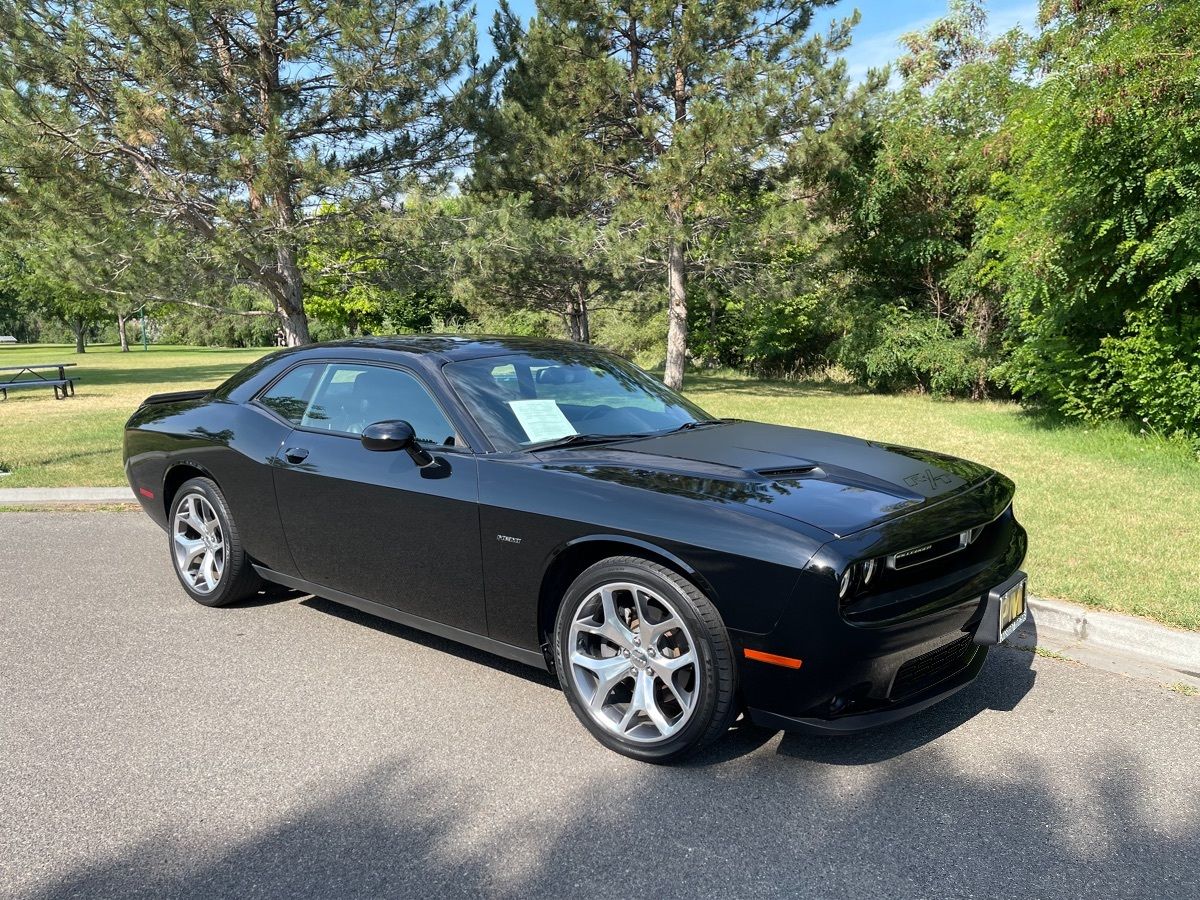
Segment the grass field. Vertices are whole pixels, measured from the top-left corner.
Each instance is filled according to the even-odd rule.
[[[148,351],[136,349],[124,354],[112,345],[92,345],[85,354],[75,355],[73,345],[42,345],[23,347],[0,347],[0,368],[35,363],[75,362],[78,366],[66,372],[79,377],[74,398],[56,402],[50,389],[12,391],[7,401],[0,401],[0,468],[12,473],[0,479],[0,487],[47,486],[96,486],[125,484],[120,457],[122,427],[141,400],[151,393],[214,385],[267,351],[152,346]]]
[[[1184,448],[1134,435],[1119,427],[1090,428],[1052,425],[1010,403],[941,402],[924,396],[880,396],[841,385],[762,381],[722,373],[689,378],[687,393],[711,413],[842,432],[953,453],[997,467],[1017,482],[1016,512],[1029,531],[1031,544],[1027,565],[1034,593],[1150,617],[1181,627],[1200,630],[1200,463]],[[0,348],[0,366],[37,362],[76,361],[81,379],[77,398],[57,403],[49,390],[17,393],[0,405],[0,467],[13,473],[0,479],[0,487],[123,484],[120,457],[121,425],[143,397],[156,391],[213,385],[265,351],[154,347],[123,354],[102,345],[77,358],[70,347]]]

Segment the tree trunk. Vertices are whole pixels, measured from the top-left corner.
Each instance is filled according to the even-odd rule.
[[[580,340],[578,330],[578,319],[574,309],[574,301],[568,301],[567,308],[563,316],[564,322],[567,328],[568,336],[571,341],[577,342]]]
[[[280,281],[280,288],[275,294],[276,307],[279,314],[286,346],[299,346],[311,343],[307,318],[303,307],[302,290],[302,279],[295,250],[289,247],[278,250],[277,269]]]
[[[579,340],[583,343],[591,343],[589,312],[587,306],[587,300],[581,287],[578,303],[579,330],[580,336]]]
[[[118,314],[117,318],[121,352],[129,352],[129,343],[127,331],[128,317],[123,314]]]
[[[589,326],[585,286],[577,283],[574,287],[574,295],[568,299],[565,317],[571,341],[583,343],[590,343],[590,324]]]
[[[688,333],[684,233],[684,201],[681,187],[675,189],[671,196],[667,211],[671,232],[668,249],[667,271],[668,281],[668,331],[664,383],[675,391],[682,389],[687,350]],[[675,118],[672,126],[673,138],[685,126],[687,111],[686,75],[682,62],[677,60],[675,65],[673,95]],[[678,38],[683,44],[683,35]]]
[[[678,234],[673,234],[670,240],[668,255],[668,328],[666,361],[663,382],[670,388],[677,390],[682,388],[686,359],[688,330],[684,251],[682,239]]]
[[[258,24],[260,30],[258,52],[259,121],[266,148],[264,195],[269,198],[278,239],[273,294],[286,346],[300,346],[311,342],[303,300],[298,241],[295,234],[297,220],[292,169],[285,143],[281,135],[283,115],[287,102],[280,89],[279,10],[273,2],[263,4]],[[252,191],[255,186],[252,182],[248,186]]]
[[[82,317],[77,317],[68,322],[75,336],[76,342],[76,346],[75,353],[81,354],[86,352],[85,340],[86,336],[86,323]]]

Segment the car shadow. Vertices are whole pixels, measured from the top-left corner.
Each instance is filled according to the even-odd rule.
[[[360,762],[352,757],[306,771],[303,803],[286,797],[278,811],[258,801],[253,828],[231,814],[221,830],[195,828],[185,815],[211,809],[202,793],[181,793],[176,822],[131,832],[107,852],[75,853],[65,867],[45,859],[25,896],[33,900],[104,897],[197,900],[214,897],[315,898],[546,898],[653,895],[658,898],[725,897],[1193,897],[1200,870],[1200,823],[1186,797],[1172,807],[1163,794],[1186,783],[1186,777],[1158,770],[1114,729],[1078,750],[1084,781],[1056,755],[1071,745],[1060,737],[1047,751],[1029,742],[1008,747],[1011,765],[1000,780],[962,744],[937,743],[915,750],[904,765],[844,772],[847,763],[871,761],[845,748],[866,742],[830,740],[820,744],[843,749],[820,758],[788,761],[769,755],[714,771],[637,765],[563,750],[546,758],[487,755],[460,771],[420,747],[387,751]],[[1001,650],[975,697],[957,701],[946,721],[1021,697],[1021,690],[1002,688],[1003,679],[1021,671],[1014,651]],[[914,724],[889,729],[893,751],[939,729]],[[231,777],[227,769],[214,768],[213,779]]]
[[[905,720],[857,734],[819,736],[785,731],[777,751],[779,755],[816,762],[845,765],[869,765],[903,755],[945,736],[984,711],[1011,712],[1032,688],[1037,677],[1032,665],[1037,639],[1037,628],[1032,616],[1005,645],[991,649],[983,670],[975,681],[948,699]],[[316,596],[272,585],[256,599],[239,605],[259,605],[284,599],[296,599],[307,608],[482,665],[558,692],[560,688],[555,675]],[[716,766],[753,753],[780,734],[778,730],[757,726],[741,714],[726,734],[706,748],[677,764],[689,769]]]
[[[272,583],[265,583],[263,588],[254,595],[245,599],[230,604],[221,608],[225,610],[256,609],[261,607],[306,597],[303,593],[284,586]]]
[[[306,595],[292,592],[294,596],[301,597],[300,604],[310,609],[387,634],[511,675],[520,677],[527,681],[554,689],[559,690],[557,679],[550,673],[447,639],[372,615],[315,595]]]
[[[991,650],[984,667],[977,679],[961,691],[937,705],[901,721],[858,734],[825,736],[786,732],[778,749],[780,755],[808,761],[849,766],[870,765],[899,757],[937,741],[985,711],[1011,712],[1034,685],[1037,676],[1032,668],[1033,652],[1000,646]]]

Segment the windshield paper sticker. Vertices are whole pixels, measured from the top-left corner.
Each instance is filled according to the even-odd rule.
[[[535,443],[556,439],[578,433],[555,402],[550,399],[537,399],[535,400],[518,400],[508,401],[509,405],[528,437],[528,442]]]

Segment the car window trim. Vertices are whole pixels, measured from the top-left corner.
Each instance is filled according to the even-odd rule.
[[[340,437],[361,442],[361,436],[354,433],[315,428],[298,424],[282,416],[262,401],[262,397],[291,372],[304,365],[319,365],[342,364],[363,367],[369,366],[397,370],[412,377],[427,394],[439,411],[454,430],[456,441],[455,445],[422,443],[422,446],[442,452],[474,452],[470,444],[466,443],[461,426],[447,411],[435,392],[421,375],[411,367],[395,363],[339,357],[335,358],[319,357],[299,360],[282,370],[247,402],[282,424],[296,431],[307,433]],[[461,446],[456,442],[460,439],[465,440]]]

